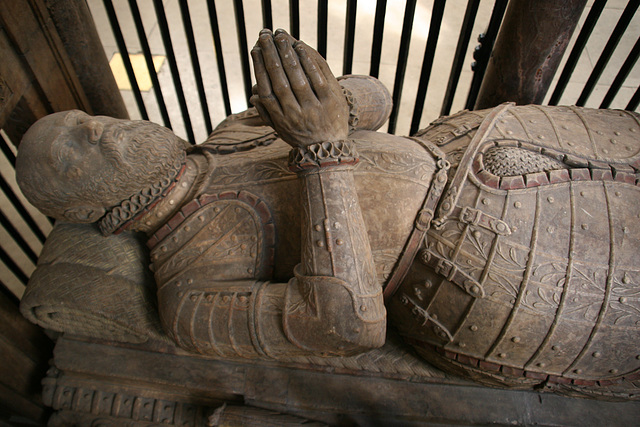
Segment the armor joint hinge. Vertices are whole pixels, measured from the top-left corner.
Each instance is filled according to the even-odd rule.
[[[468,224],[482,227],[500,235],[511,235],[511,230],[507,223],[499,219],[485,213],[478,209],[467,207],[463,207],[460,212],[459,218],[461,222]]]

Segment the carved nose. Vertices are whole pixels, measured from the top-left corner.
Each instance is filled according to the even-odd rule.
[[[104,127],[102,123],[92,120],[85,123],[85,127],[88,132],[88,141],[92,144],[97,144],[101,137],[104,130]]]

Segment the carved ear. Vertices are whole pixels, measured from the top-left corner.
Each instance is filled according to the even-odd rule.
[[[77,223],[91,223],[96,221],[104,215],[106,211],[104,208],[98,207],[88,207],[84,206],[82,207],[78,207],[67,209],[64,213],[64,218],[70,222]]]

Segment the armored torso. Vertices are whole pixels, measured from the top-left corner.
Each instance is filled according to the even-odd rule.
[[[500,107],[493,111],[465,112],[437,122],[417,136],[440,146],[452,164],[448,182],[432,226],[403,284],[394,296],[390,311],[395,323],[409,342],[432,361],[484,379],[517,386],[534,383],[605,386],[636,381],[640,370],[640,264],[637,259],[640,248],[640,194],[636,173],[640,165],[640,124],[637,115],[628,112],[587,110],[574,107]],[[436,352],[445,357],[434,358]]]

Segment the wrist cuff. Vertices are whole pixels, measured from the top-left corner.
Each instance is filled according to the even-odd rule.
[[[358,162],[358,158],[353,141],[345,140],[340,141],[334,141],[318,143],[303,147],[297,147],[292,149],[289,154],[289,169],[293,171],[299,171],[343,165],[354,165]]]

